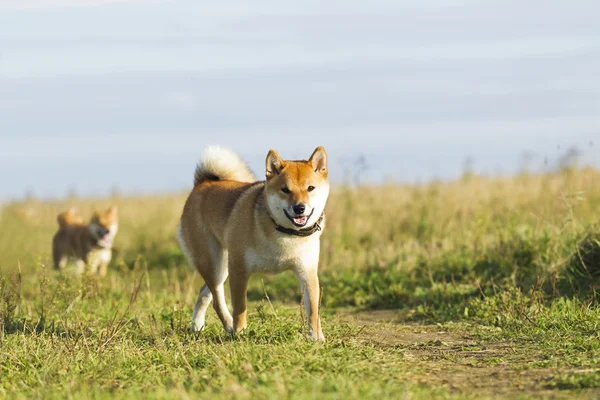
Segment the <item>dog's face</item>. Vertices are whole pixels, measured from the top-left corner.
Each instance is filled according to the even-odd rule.
[[[266,176],[267,180],[265,188],[268,208],[272,217],[278,225],[289,228],[298,230],[314,225],[318,220],[323,212],[329,193],[329,185],[327,177],[327,156],[325,151],[322,147],[318,147],[307,161],[284,161],[275,150],[271,150],[267,156],[266,163]]]
[[[90,230],[96,239],[98,246],[108,248],[112,247],[113,241],[118,229],[118,219],[117,208],[113,206],[104,211],[94,213],[89,226]]]

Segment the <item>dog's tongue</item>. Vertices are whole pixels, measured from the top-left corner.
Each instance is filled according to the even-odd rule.
[[[102,240],[106,243],[110,245],[112,244],[112,239],[110,235],[105,235]]]
[[[296,224],[300,225],[304,225],[307,221],[308,217],[306,216],[302,216],[300,217],[294,217],[293,219]]]

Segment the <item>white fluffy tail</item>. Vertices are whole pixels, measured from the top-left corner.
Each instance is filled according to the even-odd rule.
[[[196,168],[194,178],[194,187],[205,181],[212,180],[230,180],[242,182],[247,182],[251,183],[256,181],[256,179],[246,163],[235,153],[229,149],[217,146],[210,146],[204,152]]]

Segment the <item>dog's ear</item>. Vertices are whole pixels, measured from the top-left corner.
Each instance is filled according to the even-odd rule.
[[[328,172],[327,165],[327,155],[324,148],[320,145],[313,153],[308,161],[316,172],[326,177]]]
[[[113,205],[106,210],[107,214],[116,215],[117,215],[118,211],[118,209],[117,207]]]
[[[277,175],[281,173],[281,172],[285,166],[285,163],[278,153],[274,150],[270,150],[266,158],[266,179],[270,179]]]

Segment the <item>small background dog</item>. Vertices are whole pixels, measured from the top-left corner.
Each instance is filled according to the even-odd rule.
[[[320,291],[317,272],[319,259],[321,229],[324,225],[324,209],[329,193],[327,174],[327,155],[322,147],[317,148],[308,160],[296,161],[283,160],[276,151],[271,150],[266,157],[266,181],[257,182],[245,163],[232,151],[217,147],[208,147],[196,170],[194,188],[185,204],[177,235],[180,246],[191,266],[195,267],[206,282],[200,290],[193,314],[192,329],[198,332],[204,328],[206,311],[214,298],[214,307],[226,331],[233,333],[241,332],[246,326],[246,296],[249,275],[254,272],[278,272],[292,269],[300,280],[308,322],[308,335],[315,340],[324,340],[319,317]],[[233,314],[228,311],[224,295],[224,282],[229,276]]]
[[[108,265],[112,257],[112,245],[118,229],[118,219],[117,208],[113,206],[104,211],[94,213],[89,224],[85,224],[83,219],[75,210],[71,209],[59,214],[57,218],[59,229],[53,238],[52,245],[53,261],[55,269],[64,269],[70,260],[75,263],[75,272],[80,274],[85,271],[102,276],[106,275]]]

